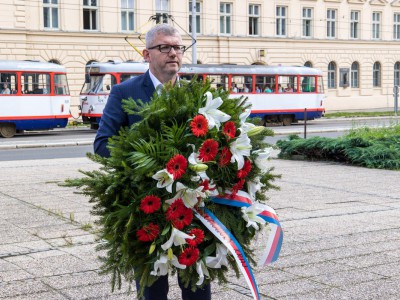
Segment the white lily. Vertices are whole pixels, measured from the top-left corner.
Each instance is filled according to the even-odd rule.
[[[186,244],[186,239],[194,239],[194,236],[189,235],[175,228],[173,228],[171,234],[171,235],[168,241],[162,245],[161,246],[161,247],[164,251],[172,247],[172,245],[177,246],[183,245]]]
[[[237,161],[238,165],[238,170],[242,169],[244,164],[244,156],[250,156],[250,150],[252,149],[251,142],[247,134],[242,132],[237,139],[230,144],[230,151],[232,154],[231,162]]]
[[[241,207],[243,219],[248,222],[247,223],[246,227],[250,227],[251,226],[257,230],[259,229],[259,225],[257,224],[262,224],[263,226],[266,222],[265,220],[258,216],[257,215],[263,211],[265,210],[257,203],[255,203],[248,207]]]
[[[167,255],[163,254],[161,254],[159,259],[154,263],[154,270],[150,272],[151,275],[156,276],[162,276],[167,275],[171,265],[175,266],[177,268],[184,269],[187,267],[186,266],[179,263],[178,258],[174,255],[173,255],[171,260],[169,260]]]
[[[268,167],[269,166],[268,163],[269,158],[273,149],[271,147],[260,150],[259,150],[252,152],[255,154],[257,154],[257,156],[254,162],[258,168],[262,170],[266,170]]]
[[[251,123],[245,122],[247,123],[242,124],[242,126],[240,128],[242,132],[246,133],[255,128],[257,126]]]
[[[219,193],[216,186],[213,182],[212,180],[211,180],[208,185],[208,187],[209,189],[204,191],[204,193],[205,193],[207,197],[210,197],[219,195]]]
[[[260,182],[260,177],[256,177],[251,181],[247,181],[248,194],[250,195],[250,199],[255,200],[256,198],[256,192],[261,189],[264,185],[264,184]]]
[[[206,165],[198,158],[199,154],[200,153],[195,152],[191,152],[193,153],[188,157],[188,161],[190,165],[201,167],[199,166],[207,166],[208,169],[208,166]],[[204,169],[204,171],[196,171],[198,176],[200,176],[200,178],[204,180],[206,179],[210,180],[209,179]],[[194,148],[193,149],[194,151]]]
[[[228,268],[228,262],[227,258],[228,250],[223,244],[219,243],[216,246],[216,255],[215,257],[211,257],[211,256],[206,257],[206,265],[211,268],[220,268],[223,266],[227,266]]]
[[[208,128],[211,129],[216,126],[218,130],[219,129],[220,123],[228,121],[231,117],[227,114],[217,109],[221,106],[223,102],[221,98],[219,97],[218,97],[214,99],[213,100],[211,92],[206,92],[205,95],[207,98],[205,107],[199,109],[199,114],[201,114],[207,119],[208,123]]]
[[[241,132],[246,133],[252,129],[253,129],[257,126],[251,123],[245,122],[249,116],[251,112],[251,111],[250,107],[249,109],[245,109],[243,113],[239,115],[239,117],[241,125],[240,130],[241,128]]]
[[[157,184],[157,188],[161,188],[165,187],[167,191],[171,193],[172,191],[172,185],[174,181],[173,174],[170,173],[166,170],[168,169],[164,169],[157,172],[157,173],[152,176],[152,178],[158,181]]]
[[[247,109],[245,109],[244,112],[239,115],[240,123],[243,124],[244,124],[247,119],[249,116],[251,112],[251,109],[249,108]]]
[[[184,203],[186,207],[191,208],[198,204],[200,198],[201,199],[206,198],[206,195],[203,191],[202,193],[203,187],[201,186],[195,189],[191,189],[182,184],[182,183],[178,182],[176,186],[176,195],[172,198],[165,201],[170,204],[171,204],[177,199],[181,198]]]
[[[195,284],[200,286],[203,283],[205,276],[208,277],[209,277],[209,273],[207,268],[204,264],[202,260],[196,262],[196,270],[199,276],[199,280]]]

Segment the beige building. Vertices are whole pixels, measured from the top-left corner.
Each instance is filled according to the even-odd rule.
[[[307,65],[323,70],[327,97],[325,103],[326,111],[374,109],[393,109],[393,85],[400,85],[400,0],[239,0],[204,0],[196,2],[197,60],[201,63],[214,63],[284,65]],[[73,114],[77,117],[78,96],[84,81],[84,67],[90,61],[127,60],[141,60],[141,56],[125,40],[125,36],[139,50],[144,49],[138,33],[145,33],[156,21],[150,18],[158,13],[171,16],[184,36],[184,43],[190,46],[191,36],[187,33],[190,29],[191,1],[185,0],[38,0],[34,1],[14,0],[0,0],[0,59],[27,59],[58,62],[67,68],[70,88],[73,96]],[[192,48],[185,53],[184,63],[192,63]]]

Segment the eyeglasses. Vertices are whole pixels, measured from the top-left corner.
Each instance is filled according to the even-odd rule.
[[[170,52],[173,48],[174,50],[177,54],[181,54],[185,52],[186,50],[186,46],[180,45],[173,45],[161,44],[159,45],[158,45],[148,48],[148,50],[157,49],[162,53],[170,53]]]

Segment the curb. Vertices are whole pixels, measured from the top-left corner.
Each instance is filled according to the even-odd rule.
[[[17,149],[38,148],[42,148],[59,147],[78,146],[93,145],[93,140],[89,141],[73,142],[61,142],[47,143],[39,144],[41,143],[24,144],[4,145],[0,145],[0,150],[3,149],[7,150],[8,149]]]

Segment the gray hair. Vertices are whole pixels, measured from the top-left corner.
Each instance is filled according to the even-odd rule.
[[[146,48],[153,46],[154,40],[155,40],[157,35],[160,34],[167,36],[174,36],[179,35],[179,31],[171,25],[163,23],[155,26],[149,30],[146,34],[145,38],[146,44]]]

